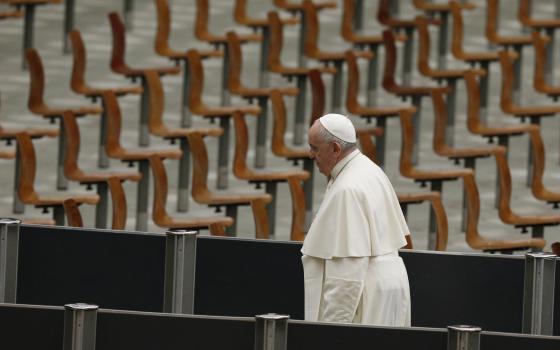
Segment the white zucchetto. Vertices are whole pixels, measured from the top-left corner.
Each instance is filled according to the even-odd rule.
[[[356,143],[356,132],[354,127],[352,123],[349,118],[343,115],[339,114],[327,114],[318,119],[322,126],[333,135],[345,142]]]

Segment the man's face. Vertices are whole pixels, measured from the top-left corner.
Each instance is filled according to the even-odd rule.
[[[308,140],[310,148],[309,154],[311,159],[314,159],[319,170],[324,176],[329,176],[334,166],[336,165],[338,157],[340,154],[340,146],[334,142],[326,142],[320,138],[320,134],[319,131],[321,128],[320,122],[317,120],[308,131]]]

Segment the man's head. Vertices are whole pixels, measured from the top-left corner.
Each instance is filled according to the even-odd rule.
[[[310,147],[310,158],[314,159],[320,172],[325,175],[329,176],[333,168],[340,160],[353,151],[356,147],[356,132],[352,123],[346,116],[339,114],[327,114],[315,121],[308,132],[308,140]]]

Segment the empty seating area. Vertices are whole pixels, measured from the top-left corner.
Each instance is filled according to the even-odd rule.
[[[0,215],[45,223],[61,222],[64,207],[81,217],[84,228],[120,227],[130,230],[161,232],[171,228],[196,228],[207,234],[300,241],[321,201],[327,180],[304,159],[307,150],[306,131],[316,110],[347,114],[357,128],[363,153],[378,161],[391,180],[405,209],[414,249],[505,252],[533,249],[551,251],[560,238],[560,107],[555,90],[560,84],[558,37],[553,35],[560,11],[553,1],[397,1],[337,1],[197,1],[137,0],[125,19],[122,1],[74,1],[72,28],[65,27],[65,2],[42,1],[31,18],[17,1],[0,1],[0,139]],[[115,186],[124,188],[125,211],[116,218],[112,206]],[[33,21],[32,34],[24,35],[24,21]],[[33,129],[49,129],[45,138]],[[63,32],[73,29],[66,45]],[[24,144],[16,156],[17,142]]]

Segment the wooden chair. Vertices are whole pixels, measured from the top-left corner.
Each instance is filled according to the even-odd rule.
[[[546,36],[550,38],[552,43],[554,42],[555,33],[558,28],[560,28],[560,19],[557,18],[543,19],[536,18],[531,16],[531,8],[532,0],[520,0],[519,3],[518,14],[518,18],[522,25],[529,28],[533,31],[541,31],[546,33]],[[554,78],[554,59],[555,61],[554,45],[550,44],[546,50],[546,55],[545,78],[548,84],[553,84]]]
[[[266,204],[271,202],[272,198],[269,194],[261,193],[256,193],[252,194],[248,193],[239,194],[218,192],[211,192],[208,188],[207,182],[208,174],[208,155],[204,137],[209,135],[200,131],[196,131],[187,135],[188,139],[193,161],[193,172],[191,192],[193,198],[196,202],[216,208],[216,212],[220,212],[222,207],[225,207],[226,216],[234,218],[234,222],[232,226],[228,228],[228,235],[235,235],[236,231],[236,222],[238,207],[245,205],[251,205],[255,200],[262,201]],[[265,219],[257,216],[261,215],[261,211],[252,213],[255,215],[255,222],[261,222]],[[263,207],[259,204],[252,209]]]
[[[36,153],[30,136],[26,131],[16,134],[17,144],[17,156],[19,159],[19,168],[16,169],[16,176],[20,179],[17,194],[22,203],[29,204],[41,209],[46,213],[50,207],[53,209],[53,219],[57,225],[64,225],[64,218],[63,201],[69,198],[73,198],[78,204],[96,204],[99,200],[98,195],[76,195],[54,196],[44,196],[37,193],[34,186],[36,173]]]
[[[290,235],[290,240],[295,241],[303,241],[305,238],[306,227],[305,229],[306,220],[307,202],[303,187],[303,180],[296,176],[288,177],[288,183],[292,200],[292,219]]]
[[[535,127],[534,129],[529,131],[532,153],[533,164],[532,171],[532,175],[531,190],[534,197],[553,205],[553,208],[558,209],[560,201],[560,192],[553,191],[546,187],[544,183],[545,157],[545,150],[539,127]]]
[[[553,252],[553,254],[558,255],[556,256],[560,257],[560,242],[556,242],[551,245],[551,249]]]
[[[480,198],[478,188],[476,182],[474,172],[463,177],[463,182],[467,200],[467,218],[466,241],[469,246],[474,249],[482,250],[486,252],[499,252],[509,254],[517,250],[540,250],[546,245],[545,241],[541,238],[516,239],[500,240],[486,238],[479,233],[478,226],[480,215]]]
[[[45,79],[44,69],[40,55],[35,49],[29,49],[26,53],[26,57],[28,64],[30,76],[30,85],[28,99],[28,109],[33,113],[48,119],[52,123],[61,118],[64,111],[70,111],[79,117],[91,114],[99,114],[103,111],[100,107],[92,105],[70,107],[54,106],[48,105],[44,99]],[[67,188],[67,181],[64,177],[63,171],[64,145],[64,138],[59,138],[57,165],[57,188],[62,190]],[[60,132],[62,132],[62,122],[59,123]]]
[[[324,51],[320,49],[318,44],[319,38],[319,21],[316,6],[309,0],[304,0],[303,4],[306,27],[304,46],[304,54],[309,58],[314,59],[326,65],[333,64],[336,70],[333,78],[332,95],[331,99],[333,112],[340,112],[342,105],[342,92],[343,70],[343,64],[345,60],[345,53],[342,51]],[[373,59],[373,54],[369,51],[356,51],[355,54],[359,57]]]
[[[369,124],[374,118],[378,127],[384,130],[383,134],[375,139],[377,151],[378,166],[384,167],[385,149],[385,139],[387,132],[387,118],[398,117],[402,106],[366,106],[360,103],[358,99],[360,84],[360,77],[359,68],[357,62],[357,58],[353,51],[348,50],[345,54],[348,71],[348,78],[346,100],[346,108],[349,113],[365,119]]]
[[[86,72],[86,51],[84,43],[82,39],[80,31],[76,30],[69,31],[69,36],[72,48],[73,58],[73,63],[70,81],[70,88],[76,93],[91,99],[95,103],[97,99],[101,99],[103,92],[110,90],[114,91],[117,96],[122,96],[131,94],[138,95],[142,94],[142,88],[136,85],[122,86],[118,86],[109,88],[105,87],[98,87],[92,86],[87,83],[85,78]],[[106,118],[104,110],[101,114],[100,128],[98,166],[104,168],[109,166],[107,155],[105,154],[104,145],[106,138]]]
[[[461,6],[457,1],[453,0],[450,2],[451,6],[451,11],[453,18],[453,29],[452,36],[451,51],[454,57],[459,60],[468,63],[473,67],[478,64],[486,73],[481,80],[481,116],[486,122],[488,110],[489,80],[489,69],[490,63],[499,61],[497,52],[490,51],[468,52],[463,49],[464,26]]]
[[[395,36],[393,32],[385,29],[383,35],[385,50],[385,63],[382,84],[385,90],[402,98],[403,100],[410,99],[412,104],[415,108],[416,113],[414,117],[414,130],[416,133],[414,136],[415,142],[415,146],[411,155],[411,160],[412,164],[418,164],[419,151],[421,108],[422,98],[429,97],[432,91],[440,91],[448,93],[450,89],[447,87],[423,86],[405,86],[397,83],[395,76],[397,54],[396,53]]]
[[[425,192],[397,193],[397,197],[404,215],[407,219],[408,206],[414,204],[420,204],[427,201],[430,202],[431,212],[434,216],[435,222],[435,238],[432,238],[435,243],[434,250],[446,250],[448,231],[448,226],[447,215],[441,201],[441,193],[435,192]],[[372,127],[374,128],[360,128],[356,129],[358,139],[361,152],[369,158],[375,163],[378,163],[376,148],[374,143],[371,137],[378,137],[383,133],[383,129]],[[407,237],[407,249],[413,249],[411,238]]]
[[[422,11],[431,18],[435,17],[437,14],[439,27],[438,42],[438,70],[445,70],[447,66],[448,42],[449,22],[449,15],[451,11],[451,5],[449,1],[445,2],[435,2],[424,0],[413,0],[413,5],[418,9]],[[473,9],[477,6],[471,2],[462,1],[458,4],[465,9]],[[435,20],[431,22],[435,24]]]
[[[153,71],[147,71],[145,75],[150,94],[149,101],[150,106],[148,124],[150,133],[168,140],[174,145],[178,140],[182,154],[179,163],[179,169],[177,193],[178,197],[177,204],[177,211],[184,212],[188,211],[189,195],[188,185],[190,180],[190,153],[188,143],[187,135],[196,129],[190,128],[178,128],[172,127],[164,123],[163,117],[164,113],[165,99],[163,86],[157,72]],[[208,128],[203,130],[216,136],[221,134],[222,130],[218,128]]]
[[[126,225],[127,211],[127,205],[125,193],[121,182],[122,180],[116,177],[110,177],[107,181],[112,201],[112,223],[111,230],[124,230]],[[67,222],[67,226],[78,227],[84,227],[82,216],[78,208],[78,204],[74,199],[70,198],[65,200],[63,203],[64,210],[66,215]]]
[[[531,124],[540,125],[540,118],[554,116],[560,112],[560,106],[556,105],[538,105],[534,106],[520,105],[515,102],[513,96],[513,80],[511,75],[513,70],[513,62],[515,59],[515,54],[511,52],[503,51],[500,54],[500,60],[502,71],[502,83],[500,99],[500,106],[503,112],[512,116],[519,118],[523,121],[528,118]],[[530,156],[528,160],[528,169],[532,168],[532,157]],[[531,182],[531,173],[529,170],[527,181],[528,186]],[[529,149],[532,147],[530,142]]]
[[[109,90],[103,94],[107,117],[107,141],[105,145],[106,154],[111,158],[118,159],[129,164],[130,167],[134,162],[138,162],[139,171],[142,176],[137,187],[137,206],[136,229],[142,231],[147,230],[147,208],[149,181],[149,158],[152,154],[164,158],[179,159],[182,152],[178,149],[155,149],[152,147],[148,149],[139,149],[133,150],[124,148],[120,143],[121,125],[121,113],[119,104],[115,94]]]
[[[506,150],[502,148],[502,151],[495,153],[496,162],[498,170],[500,182],[499,211],[500,218],[504,223],[509,224],[522,229],[522,233],[527,232],[527,228],[531,228],[531,234],[533,238],[542,238],[544,233],[544,226],[557,226],[560,222],[560,215],[521,215],[513,211],[511,207],[512,181],[509,167],[507,159],[505,155]]]
[[[549,64],[547,58],[547,48],[550,44],[550,38],[540,34],[537,30],[532,33],[533,44],[535,53],[535,62],[533,80],[533,86],[536,91],[547,95],[557,102],[560,95],[560,85],[553,85],[547,82],[546,72],[546,68]]]
[[[240,41],[236,33],[231,31],[226,34],[229,55],[228,90],[233,94],[249,100],[257,99],[261,112],[258,117],[256,125],[256,146],[255,150],[256,154],[254,166],[258,168],[264,168],[266,163],[266,149],[268,109],[268,102],[272,89],[267,87],[248,87],[241,82],[242,63],[243,59]],[[276,90],[281,93],[291,96],[297,95],[298,89],[294,87],[277,87]]]
[[[316,119],[320,118],[324,114],[325,102],[325,88],[323,80],[321,75],[319,71],[315,69],[312,69],[309,74],[312,96],[311,116],[309,126],[312,126]]]
[[[95,228],[106,228],[109,184],[109,178],[115,178],[121,181],[139,181],[141,177],[140,173],[135,171],[109,172],[97,172],[85,171],[80,168],[78,162],[80,147],[80,130],[74,115],[70,112],[63,112],[63,118],[64,130],[65,144],[64,173],[67,179],[78,182],[81,184],[86,185],[89,190],[94,184],[100,199],[96,207]]]
[[[299,145],[303,144],[305,129],[305,108],[307,88],[307,79],[310,74],[312,67],[296,67],[284,65],[281,59],[281,55],[283,46],[283,24],[277,12],[273,11],[268,13],[268,19],[270,35],[270,45],[268,55],[268,71],[279,74],[286,78],[290,81],[295,78],[298,91],[295,104],[293,145]],[[332,67],[314,67],[322,73],[333,74],[337,71]]]
[[[309,173],[305,171],[301,170],[267,171],[255,171],[247,166],[248,141],[249,137],[247,125],[242,113],[236,111],[233,116],[235,132],[236,136],[235,141],[235,148],[233,164],[233,173],[238,178],[255,184],[258,189],[264,182],[266,193],[270,194],[273,201],[269,204],[268,215],[272,235],[275,231],[276,197],[278,183],[287,181],[289,177],[294,176],[299,177],[304,180],[309,179]]]
[[[200,54],[195,50],[190,49],[187,53],[189,62],[189,108],[192,113],[208,118],[212,121],[217,118],[219,119],[219,125],[224,131],[219,139],[218,154],[218,165],[217,188],[222,189],[227,188],[229,169],[228,171],[229,164],[230,134],[231,124],[230,119],[233,113],[238,110],[247,114],[259,115],[261,111],[258,106],[244,105],[246,106],[209,106],[202,100],[202,93],[204,89],[204,72]]]
[[[170,8],[168,0],[154,0],[157,13],[157,25],[154,43],[154,49],[157,54],[174,61],[176,65],[183,64],[183,86],[181,112],[182,120],[181,125],[184,127],[190,127],[192,123],[190,112],[188,108],[188,63],[187,50],[178,50],[171,47],[169,43],[169,38],[171,31],[171,17]],[[223,57],[223,52],[215,49],[208,51],[200,51],[201,58]]]
[[[233,224],[234,220],[230,217],[174,217],[170,216],[166,209],[167,200],[168,184],[167,174],[162,159],[152,154],[149,159],[154,181],[154,196],[152,214],[152,219],[157,226],[169,229],[210,229],[211,234],[215,234],[222,235],[224,228]],[[213,232],[212,228],[217,225],[222,227],[218,232]]]
[[[139,79],[141,80],[142,89],[143,89],[140,101],[139,146],[148,146],[149,142],[148,121],[149,93],[145,77],[146,70],[155,70],[161,75],[175,75],[180,73],[180,67],[172,66],[132,67],[127,64],[125,60],[126,43],[125,26],[119,15],[115,12],[110,12],[108,16],[110,22],[112,34],[112,49],[110,65],[112,71],[116,73],[124,76],[130,79],[134,82]]]

